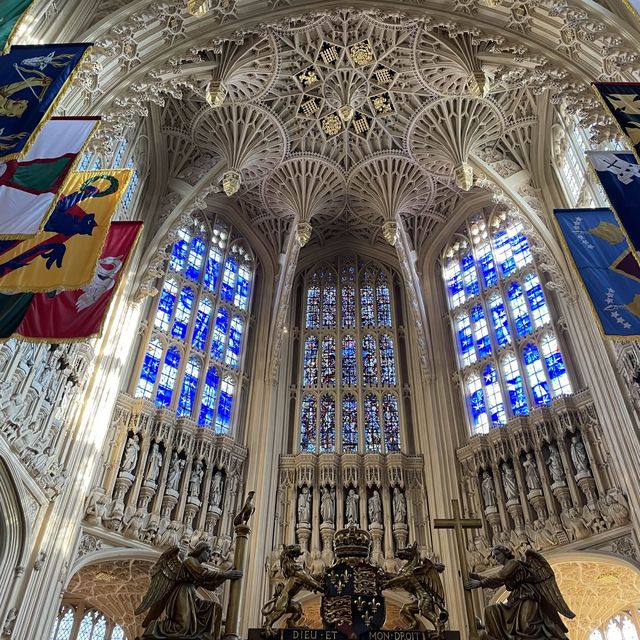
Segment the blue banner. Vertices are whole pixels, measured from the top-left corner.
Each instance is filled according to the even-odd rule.
[[[640,267],[614,214],[608,209],[556,209],[554,212],[570,254],[587,291],[601,326],[602,333],[607,336],[618,336],[627,338],[640,337]]]
[[[14,159],[27,150],[55,107],[73,73],[91,45],[87,44],[57,44],[53,45],[13,46],[9,53],[0,57],[0,162]]]
[[[640,158],[640,83],[593,83],[605,104],[611,112],[622,131],[629,139],[637,157]]]
[[[639,213],[640,197],[640,167],[634,155],[630,152],[596,151],[587,151],[587,155],[604,189],[612,208],[629,239],[637,258],[640,250],[640,217]]]

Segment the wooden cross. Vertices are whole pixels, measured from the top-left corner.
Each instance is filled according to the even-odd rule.
[[[434,519],[434,529],[454,529],[455,535],[459,565],[461,570],[463,583],[466,583],[469,578],[466,560],[466,549],[463,532],[466,529],[479,529],[483,527],[481,519],[465,519],[461,518],[458,500],[452,499],[453,518],[447,519]],[[475,617],[471,593],[465,589],[464,592],[465,605],[467,612],[467,618],[469,629],[469,637],[473,640],[478,638],[475,621]]]

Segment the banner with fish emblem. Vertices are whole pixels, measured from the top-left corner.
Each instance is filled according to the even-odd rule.
[[[621,131],[629,139],[636,158],[640,159],[640,83],[593,83],[606,107],[610,110]]]
[[[0,9],[0,52],[7,50],[12,37],[16,32],[22,20],[26,17],[28,9],[32,5],[34,0],[3,0]]]
[[[64,342],[100,336],[108,309],[117,287],[127,267],[128,259],[132,253],[144,223],[137,221],[126,222],[113,222],[110,227],[98,263],[95,275],[89,284],[78,290],[47,293],[0,295],[0,338],[8,338],[13,334],[28,340],[54,342]]]
[[[99,121],[99,118],[51,118],[44,126],[27,154],[22,158],[0,163],[0,239],[15,238],[32,236],[41,230],[56,203],[56,196]]]
[[[91,45],[84,43],[79,44],[66,44],[13,46],[8,53],[0,57],[0,162],[16,158],[27,152],[43,125],[47,120]]]
[[[555,209],[554,213],[566,245],[590,299],[604,336],[618,338],[638,338],[640,334],[640,267],[613,212],[604,209]]]
[[[126,191],[132,171],[128,169],[116,169],[74,173],[70,175],[54,208],[42,231],[31,238],[20,240],[0,240],[0,293],[51,291],[58,289],[78,289],[91,281],[113,215],[121,197]]]
[[[632,152],[594,151],[587,151],[587,156],[600,181],[615,214],[637,258],[639,258],[640,244],[640,216],[638,216],[638,203],[640,203],[640,166]]]

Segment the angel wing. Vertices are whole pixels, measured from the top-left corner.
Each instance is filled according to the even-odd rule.
[[[444,609],[445,596],[442,581],[435,565],[431,560],[425,558],[421,563],[413,572],[440,607]]]
[[[555,575],[550,565],[542,555],[534,550],[528,549],[525,554],[525,564],[529,569],[534,579],[531,585],[541,598],[561,614],[569,619],[573,619],[575,615],[570,609],[560,591],[555,579]]]
[[[138,615],[149,609],[149,611],[142,625],[146,628],[151,621],[159,617],[163,612],[166,600],[178,581],[179,574],[182,566],[182,561],[180,557],[180,551],[178,547],[172,547],[163,553],[150,571],[151,577],[150,585],[148,590],[139,606],[135,610],[135,614]]]

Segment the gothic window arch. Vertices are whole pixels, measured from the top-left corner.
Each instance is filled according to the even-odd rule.
[[[217,217],[211,226],[203,220],[196,221],[189,227],[181,228],[172,249],[166,273],[152,306],[152,318],[138,367],[134,395],[152,401],[159,407],[167,408],[221,434],[229,433],[232,426],[242,372],[254,272],[254,259],[245,242],[223,218]]]
[[[129,640],[122,626],[111,619],[99,610],[93,607],[78,605],[63,604],[58,613],[51,636],[49,640]]]
[[[533,408],[550,404],[555,397],[572,393],[572,387],[553,324],[551,314],[522,224],[506,212],[496,212],[493,216],[478,214],[468,221],[445,250],[442,261],[443,278],[445,282],[459,370],[472,434],[488,432],[489,428],[504,425],[510,418],[527,415]]]
[[[639,640],[640,634],[640,610],[633,608],[627,611],[622,611],[617,613],[606,621],[603,625],[598,628],[593,630],[589,636],[588,640]]]
[[[302,350],[297,410],[299,430],[299,451],[304,452],[391,452],[400,450],[402,413],[398,364],[398,339],[394,308],[393,273],[383,265],[350,256],[340,258],[312,269],[303,276],[304,305],[302,324]]]

